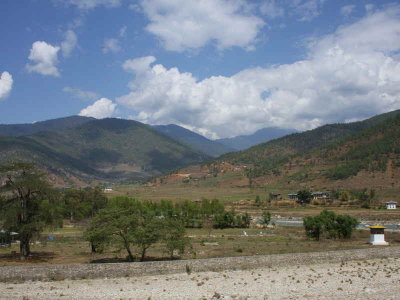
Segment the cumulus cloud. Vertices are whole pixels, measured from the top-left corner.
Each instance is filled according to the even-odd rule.
[[[62,53],[64,57],[69,57],[71,53],[75,48],[77,45],[77,37],[74,31],[70,30],[67,30],[65,34],[65,38],[63,42],[61,43],[61,47]]]
[[[387,9],[370,14],[354,24],[339,28],[335,33],[316,40],[310,47],[307,59],[290,64],[263,68],[253,68],[244,70],[230,77],[215,76],[199,81],[190,73],[181,72],[178,68],[167,68],[160,64],[155,64],[155,57],[147,57],[130,60],[124,63],[123,68],[135,75],[129,86],[132,92],[117,99],[118,103],[125,106],[133,111],[133,117],[140,121],[153,124],[175,123],[184,125],[211,138],[232,136],[240,134],[249,134],[260,128],[271,126],[304,130],[313,128],[327,123],[366,118],[375,114],[400,108],[400,63],[398,53],[400,49],[400,6],[393,6]]]
[[[6,98],[8,96],[12,89],[13,83],[13,79],[10,73],[6,72],[3,72],[0,77],[0,99]]]
[[[75,98],[83,100],[93,100],[99,98],[99,96],[97,93],[89,91],[82,90],[77,88],[69,87],[64,87],[62,90],[62,91],[70,94]]]
[[[64,3],[68,5],[73,5],[81,9],[85,10],[92,9],[98,6],[115,7],[119,6],[121,4],[121,0],[57,0],[60,2]]]
[[[245,0],[205,0],[201,1],[195,0],[141,0],[141,5],[142,11],[146,15],[150,22],[146,28],[146,30],[158,37],[161,41],[165,49],[173,51],[182,51],[199,48],[214,42],[218,49],[224,49],[236,46],[251,49],[256,42],[259,31],[264,26],[264,22],[258,17],[251,13],[251,9]]]
[[[103,53],[109,53],[111,52],[116,53],[120,51],[121,49],[121,45],[120,47],[119,42],[117,39],[111,38],[109,39],[105,39],[103,45],[102,49]]]
[[[115,111],[117,105],[110,100],[106,98],[101,98],[95,102],[91,105],[81,110],[79,114],[80,116],[93,117],[99,119],[110,117],[112,116]]]
[[[354,10],[357,7],[354,5],[346,5],[340,8],[342,9],[340,11],[341,15],[345,16],[346,17],[350,15]]]
[[[32,61],[32,63],[25,66],[29,72],[35,72],[39,73],[43,75],[55,76],[59,76],[60,74],[56,66],[58,62],[58,52],[60,49],[60,47],[50,45],[43,41],[37,41],[33,43],[28,59]]]

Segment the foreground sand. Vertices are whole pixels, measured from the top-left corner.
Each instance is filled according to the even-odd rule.
[[[242,271],[208,272],[185,274],[148,276],[129,278],[82,280],[72,280],[45,282],[0,283],[0,299],[31,299],[400,299],[400,259],[396,258],[341,263],[308,265],[273,268],[266,268]]]

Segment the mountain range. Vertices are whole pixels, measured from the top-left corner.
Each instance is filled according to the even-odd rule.
[[[257,131],[252,134],[248,135],[242,135],[231,138],[226,138],[214,140],[217,142],[236,151],[239,150],[243,150],[252,147],[252,146],[285,136],[292,133],[296,132],[295,130],[285,129],[274,127],[267,127],[269,128],[264,128]]]
[[[109,118],[100,120],[89,118],[71,117],[62,119],[59,125],[46,128],[57,129],[43,131],[46,123],[55,124],[55,120],[41,122],[40,126],[33,124],[33,128],[27,128],[25,124],[20,126],[11,124],[13,131],[2,125],[3,132],[14,133],[13,136],[0,136],[0,164],[8,163],[14,161],[32,161],[55,176],[54,180],[61,184],[78,183],[79,181],[88,182],[95,180],[112,180],[122,182],[142,179],[168,172],[178,167],[207,160],[211,157],[200,151],[167,136],[155,130],[150,126],[135,121]],[[27,132],[31,133],[35,131],[42,130],[31,135],[16,136]]]
[[[251,169],[247,171],[247,176],[262,185],[268,182],[279,182],[283,184],[304,185],[314,189],[319,188],[344,189],[365,188],[386,189],[400,188],[400,183],[398,179],[400,175],[400,109],[388,113],[379,115],[363,121],[345,124],[330,124],[306,132],[293,134],[265,143],[253,147],[241,152],[233,153],[223,156],[219,159],[234,163],[245,163],[253,165]]]
[[[205,187],[216,183],[222,186],[258,186],[280,192],[278,187],[295,191],[305,187],[313,190],[342,189],[362,189],[366,188],[378,190],[386,196],[399,197],[396,193],[400,188],[400,132],[400,109],[357,122],[340,124],[330,124],[300,133],[295,133],[257,145],[242,151],[228,153],[203,165],[191,166],[179,171],[192,177],[205,180]],[[171,181],[168,176],[159,181],[164,183],[175,182],[177,177],[171,174]]]

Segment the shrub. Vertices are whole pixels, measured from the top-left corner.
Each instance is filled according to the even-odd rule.
[[[303,219],[303,222],[306,233],[307,236],[318,241],[325,232],[329,238],[344,238],[346,239],[351,238],[352,233],[359,223],[358,220],[351,216],[345,215],[336,215],[333,211],[324,210],[317,216],[308,216]]]

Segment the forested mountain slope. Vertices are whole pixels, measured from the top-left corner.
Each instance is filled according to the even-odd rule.
[[[162,133],[194,148],[198,149],[211,156],[217,157],[228,152],[236,151],[234,149],[226,146],[222,144],[215,141],[210,140],[201,135],[196,133],[177,125],[171,124],[167,125],[154,125],[153,128]]]
[[[135,121],[116,119],[104,119],[100,120],[92,120],[81,125],[62,131],[43,131],[31,136],[13,137],[0,137],[0,164],[18,160],[31,161],[68,181],[69,176],[76,177],[88,181],[96,179],[124,181],[141,179],[163,173],[184,165],[203,161],[211,157],[156,131],[149,126]]]

